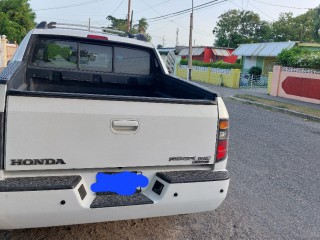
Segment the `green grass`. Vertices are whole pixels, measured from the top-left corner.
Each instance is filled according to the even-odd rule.
[[[312,108],[302,106],[298,106],[293,104],[280,102],[279,101],[271,100],[260,97],[244,94],[245,95],[235,95],[234,97],[238,98],[255,102],[271,106],[280,108],[297,112],[305,114],[310,115],[317,117],[320,117],[320,110]]]

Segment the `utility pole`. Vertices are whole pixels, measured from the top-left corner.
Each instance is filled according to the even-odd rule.
[[[89,18],[89,32],[91,29],[91,18]]]
[[[188,74],[187,78],[188,80],[192,80],[192,39],[193,23],[193,0],[192,1],[192,11],[190,15],[190,25],[189,42],[189,51],[188,68]]]
[[[133,27],[133,9],[131,12],[131,16],[130,27],[130,31]]]
[[[127,24],[127,32],[130,32],[130,25],[131,15],[130,17],[131,11],[131,0],[128,0],[128,9]]]
[[[179,44],[179,28],[177,28],[176,35],[176,46],[180,45]]]

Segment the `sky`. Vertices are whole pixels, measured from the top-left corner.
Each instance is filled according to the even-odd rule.
[[[231,9],[249,10],[259,14],[261,19],[271,22],[276,21],[282,12],[291,12],[296,16],[304,13],[310,8],[314,8],[320,5],[320,1],[316,0],[213,0],[193,0],[193,1],[194,7],[211,2],[211,3],[203,6],[203,8],[194,12],[193,45],[198,46],[212,46],[214,42],[214,35],[212,31],[216,25],[219,16]],[[48,21],[52,21],[64,23],[69,23],[88,24],[90,17],[92,26],[107,26],[111,23],[105,18],[109,15],[119,18],[126,19],[128,10],[128,0],[45,0],[30,0],[29,2],[37,17],[35,22]],[[143,17],[148,20],[149,26],[147,32],[152,36],[152,42],[155,46],[159,44],[164,45],[164,47],[172,47],[176,45],[177,35],[178,30],[178,44],[187,46],[189,41],[190,12],[182,12],[180,15],[163,19],[150,19],[191,8],[192,6],[192,0],[131,0],[131,8],[133,11],[133,24]]]

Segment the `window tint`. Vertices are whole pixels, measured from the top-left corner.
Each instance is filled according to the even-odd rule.
[[[89,70],[96,71],[111,72],[112,70],[112,47],[103,46],[86,44],[80,44],[80,53],[79,66],[81,70]]]
[[[115,47],[114,50],[114,72],[117,73],[137,74],[138,75],[149,75],[150,71],[150,55],[148,52],[137,50],[126,48]]]
[[[150,53],[146,51],[121,47],[116,47],[84,43],[80,43],[69,41],[44,39],[40,39],[36,43],[32,58],[32,64],[41,67],[69,69],[76,69],[92,71],[121,73],[123,74],[146,75],[150,75]]]
[[[64,41],[48,40],[39,40],[36,46],[32,60],[33,65],[44,67],[62,68],[73,69],[77,69],[77,43],[73,42]]]

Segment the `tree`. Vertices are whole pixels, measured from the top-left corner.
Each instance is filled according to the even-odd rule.
[[[314,20],[313,30],[312,35],[314,39],[316,42],[320,42],[320,6],[315,9]]]
[[[314,40],[314,37],[312,36],[314,23],[315,10],[311,9],[305,13],[294,18],[292,12],[286,13],[280,13],[279,19],[272,24],[273,32],[273,38],[275,42],[282,41],[307,41],[309,42]]]
[[[251,11],[229,10],[229,11],[219,16],[219,21],[218,19],[217,25],[214,30],[216,34],[216,38],[215,45],[222,47],[232,47],[234,48],[238,46],[238,44],[260,42],[269,41],[272,31],[270,23],[261,20],[258,14],[254,13]]]
[[[106,19],[110,21],[111,23],[112,24],[108,27],[115,30],[123,31],[127,31],[127,20],[125,19],[118,19],[110,15],[106,18]]]
[[[27,0],[0,0],[0,34],[6,35],[8,40],[12,42],[17,41],[15,42],[20,43],[25,35],[32,29],[35,27],[35,14],[30,7]]]
[[[141,18],[138,22],[138,24],[135,24],[131,30],[130,29],[130,33],[135,34],[140,33],[144,35],[149,40],[147,41],[151,41],[151,36],[146,32],[149,25],[148,24],[146,18]],[[108,28],[112,29],[126,32],[127,30],[127,20],[125,19],[119,19],[109,15],[107,18],[111,23],[109,27]]]
[[[146,18],[141,18],[138,22],[138,24],[136,24],[132,27],[135,29],[140,33],[145,34],[148,27],[149,26],[146,20]]]

